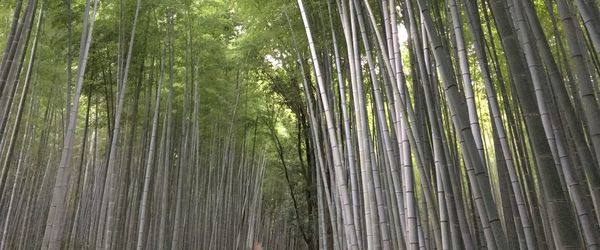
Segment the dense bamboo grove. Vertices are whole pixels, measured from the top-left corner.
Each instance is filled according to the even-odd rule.
[[[0,39],[4,42],[0,70],[0,249],[555,249],[600,249],[600,243],[600,54],[600,2],[596,0],[190,0],[175,1],[143,0],[17,0],[0,2]]]
[[[320,247],[338,249],[595,249],[599,247],[599,161],[597,137],[599,113],[597,96],[599,69],[595,29],[599,21],[598,1],[519,1],[515,0],[467,1],[388,0],[378,1],[329,1],[319,4],[308,4],[298,1],[308,43],[311,64],[306,64],[301,54],[297,57],[303,70],[312,72],[312,76],[306,75],[305,92],[315,142],[323,144],[315,153],[320,160],[316,167],[324,173],[321,182],[329,183],[330,188],[318,192],[323,199],[321,206],[326,213],[320,223]],[[315,37],[327,37],[328,43],[315,42]]]
[[[257,148],[257,135],[240,133],[243,128],[237,121],[244,117],[236,112],[247,111],[238,103],[245,80],[239,77],[242,70],[218,64],[233,64],[233,58],[226,58],[225,50],[232,38],[225,30],[204,31],[192,30],[191,21],[205,19],[224,26],[231,20],[218,20],[220,13],[203,10],[177,18],[185,6],[165,5],[143,1],[112,3],[97,1],[52,3],[42,0],[31,0],[4,4],[15,13],[5,37],[7,42],[2,63],[2,167],[0,221],[2,228],[0,249],[249,249],[255,247],[290,249],[301,246],[301,242],[287,226],[287,219],[265,212],[262,191],[267,162],[265,148]],[[53,66],[52,42],[66,44],[66,71]],[[212,42],[213,58],[223,57],[218,61],[201,65],[200,60],[213,59],[207,54],[191,56],[199,43],[193,35],[199,36],[203,43]],[[65,19],[47,18],[48,13],[69,13]],[[67,36],[46,35],[61,31],[66,26]],[[218,92],[231,91],[235,94],[220,93],[211,97],[206,89]],[[207,68],[218,75],[208,76]]]

